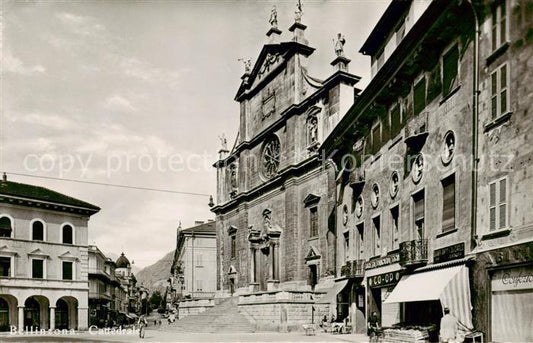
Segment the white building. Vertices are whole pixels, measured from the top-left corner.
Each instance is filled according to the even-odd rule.
[[[88,218],[99,211],[98,207],[43,187],[7,181],[6,174],[0,182],[0,331],[8,331],[12,325],[17,326],[19,330],[32,327],[42,329],[88,329]]]

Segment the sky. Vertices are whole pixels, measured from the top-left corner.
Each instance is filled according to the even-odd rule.
[[[180,222],[183,228],[194,225],[195,220],[215,219],[208,206],[210,193],[216,198],[216,171],[213,167],[220,144],[219,136],[225,134],[231,147],[237,133],[239,116],[238,104],[234,100],[244,69],[239,58],[251,58],[253,63],[266,42],[271,8],[276,4],[282,41],[293,38],[288,30],[293,21],[297,1],[110,1],[5,1],[1,3],[1,56],[0,171],[8,172],[8,180],[47,187],[99,206],[102,210],[89,220],[89,244],[95,244],[103,251],[117,256],[122,252],[140,268],[150,265],[175,248],[177,228]],[[350,72],[362,77],[360,89],[370,81],[370,58],[357,52],[391,0],[361,1],[303,0],[303,23],[308,27],[304,35],[316,50],[308,62],[311,76],[326,79],[333,71],[330,63],[334,58],[333,40],[340,31],[346,38],[345,55],[351,59]],[[15,175],[20,174],[158,189],[166,192],[132,189]]]

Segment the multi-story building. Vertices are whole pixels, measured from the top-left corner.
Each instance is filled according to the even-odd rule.
[[[281,31],[277,26],[276,12],[273,10],[268,38],[253,67],[249,61],[245,64],[245,73],[235,98],[240,104],[240,125],[235,144],[230,150],[223,139],[219,161],[214,164],[217,169],[217,204],[212,210],[216,215],[218,270],[218,289],[221,294],[239,294],[239,308],[255,318],[259,327],[285,329],[299,326],[323,315],[324,306],[313,306],[315,293],[320,294],[334,285],[336,253],[336,233],[334,223],[336,199],[330,195],[335,186],[334,169],[321,166],[317,148],[349,108],[359,90],[354,87],[360,78],[348,72],[349,59],[344,56],[343,49],[344,39],[340,36],[331,52],[334,57],[332,75],[325,80],[318,80],[309,74],[307,63],[314,50],[305,37],[306,26],[301,22],[301,13],[297,13],[294,24],[289,28],[290,39],[281,42]]]
[[[88,250],[89,266],[89,325],[108,326],[114,323],[119,323],[124,322],[127,314],[127,308],[126,291],[115,275],[116,264],[112,259],[108,258],[99,250],[97,246],[91,245]]]
[[[479,4],[479,76],[475,155],[477,170],[476,181],[477,201],[473,204],[476,221],[472,228],[472,238],[474,242],[476,261],[473,270],[473,314],[475,327],[485,333],[492,342],[524,342],[533,341],[532,321],[533,313],[533,148],[531,137],[533,122],[531,112],[533,101],[533,74],[532,70],[533,52],[533,4],[526,0],[506,0],[502,1],[484,1]]]
[[[5,174],[0,182],[0,328],[7,331],[11,325],[21,330],[32,327],[42,329],[88,329],[88,223],[90,216],[98,212],[99,208],[88,203],[43,187],[8,181]]]
[[[196,221],[194,226],[184,229],[178,228],[177,237],[177,244],[171,269],[171,273],[173,281],[172,284],[175,291],[176,297],[188,299],[213,298],[215,294],[217,277],[216,270],[217,251],[216,246],[216,235],[215,222],[211,220],[206,222],[200,221]]]
[[[526,1],[510,0],[492,1],[393,1],[359,51],[371,57],[373,79],[321,147],[327,156],[332,156],[336,166],[337,279],[339,286],[338,316],[348,318],[357,332],[364,332],[369,313],[377,312],[383,326],[404,322],[438,325],[445,305],[459,321],[462,329],[481,331],[491,341],[531,341],[530,320],[531,316],[533,215],[530,209],[532,202],[532,148],[528,138],[533,124],[528,112],[531,105],[532,83],[528,64],[532,58],[531,33],[531,5]]]
[[[123,292],[119,293],[121,297],[125,297],[126,308],[129,316],[135,317],[135,314],[141,313],[141,306],[143,297],[143,293],[147,293],[147,290],[141,290],[142,286],[137,285],[137,280],[135,276],[132,272],[132,267],[130,262],[123,252],[121,254],[115,263],[115,276],[122,286]]]

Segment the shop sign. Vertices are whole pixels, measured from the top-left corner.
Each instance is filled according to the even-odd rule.
[[[533,267],[520,267],[518,268],[513,268],[504,270],[496,271],[493,276],[491,281],[491,285],[492,291],[503,291],[516,290],[533,289]]]
[[[368,277],[368,286],[371,287],[382,287],[398,283],[400,279],[400,271],[393,271],[395,272],[390,272]]]
[[[510,264],[526,262],[533,260],[533,243],[527,243],[519,245],[501,249],[491,252],[492,260],[498,265]]]
[[[400,257],[399,253],[393,253],[395,254],[388,255],[384,257],[366,262],[365,264],[365,268],[366,270],[375,268],[392,264],[397,263],[400,261]]]
[[[456,259],[463,258],[465,255],[465,244],[466,243],[462,242],[457,244],[439,249],[434,250],[434,263],[440,263]]]

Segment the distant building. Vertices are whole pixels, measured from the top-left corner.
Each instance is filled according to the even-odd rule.
[[[99,207],[43,187],[8,181],[5,175],[0,182],[0,330],[7,331],[11,325],[17,326],[22,331],[23,327],[45,329],[63,328],[84,330],[88,328],[88,223],[90,216],[98,212]]]
[[[139,313],[141,308],[141,294],[137,285],[137,281],[132,271],[131,263],[124,253],[122,252],[118,259],[116,260],[115,264],[116,268],[115,270],[115,274],[118,280],[121,284],[126,293],[127,311],[130,313]]]
[[[127,302],[125,287],[120,283],[115,274],[115,262],[103,254],[97,246],[89,246],[88,254],[89,262],[89,325],[109,326],[113,323],[122,323],[126,321],[128,303]]]
[[[217,257],[215,221],[211,221],[205,222],[197,221],[194,226],[184,229],[178,228],[177,237],[177,244],[171,269],[171,293],[174,294],[173,300],[214,298],[216,288],[216,263]]]

